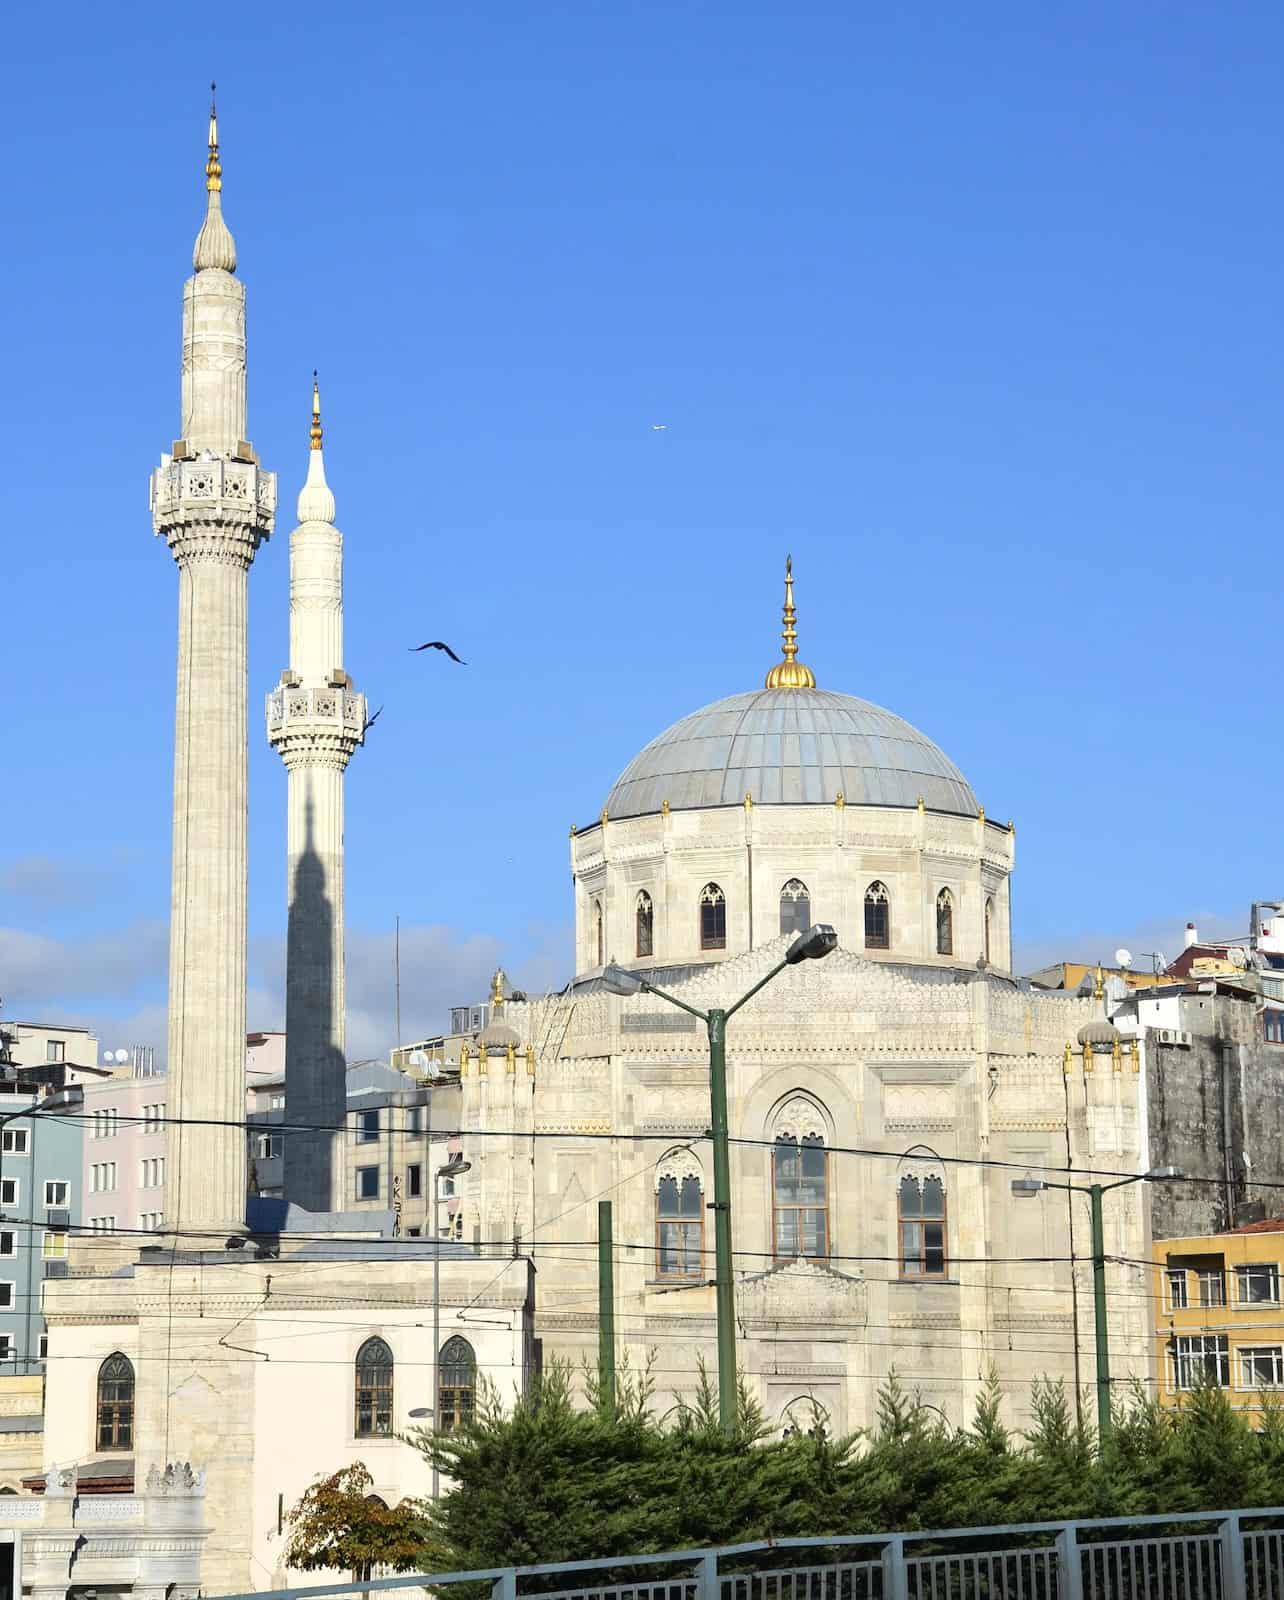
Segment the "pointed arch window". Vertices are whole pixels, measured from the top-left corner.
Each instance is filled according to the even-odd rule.
[[[890,949],[890,900],[887,888],[881,881],[876,880],[867,887],[864,899],[864,923],[865,945],[867,949]]]
[[[96,1400],[97,1410],[96,1449],[100,1451],[132,1450],[134,1438],[135,1375],[133,1365],[123,1353],[115,1352],[102,1363],[98,1371]]]
[[[773,1150],[773,1224],[774,1256],[779,1263],[800,1259],[823,1260],[829,1255],[829,1210],[827,1156],[821,1133],[812,1132],[804,1135],[800,1141],[794,1133],[778,1133]]]
[[[811,924],[809,890],[800,879],[794,878],[786,882],[780,893],[780,934],[785,935],[795,935],[807,932]]]
[[[941,955],[952,955],[954,951],[953,926],[953,897],[949,889],[942,887],[936,898],[936,941],[937,953]]]
[[[605,965],[605,946],[603,906],[601,900],[594,900],[594,933],[595,965],[600,966]]]
[[[984,955],[987,963],[992,962],[992,928],[994,908],[994,902],[993,897],[987,897],[984,908]]]
[[[363,1344],[357,1353],[355,1365],[354,1435],[359,1438],[384,1437],[392,1435],[393,1377],[394,1364],[391,1349],[382,1338],[372,1337]]]
[[[657,1181],[656,1204],[657,1248],[656,1271],[659,1278],[698,1280],[703,1276],[703,1231],[704,1205],[700,1176],[691,1170],[681,1174],[675,1170],[661,1173]]]
[[[946,1199],[943,1178],[937,1171],[907,1172],[900,1177],[898,1192],[899,1259],[901,1276],[907,1278],[945,1277],[947,1272],[946,1215]]]
[[[451,1432],[459,1430],[470,1422],[475,1412],[476,1380],[476,1358],[472,1347],[466,1339],[457,1335],[447,1340],[440,1350],[438,1378],[438,1424],[440,1431]]]
[[[635,910],[635,955],[640,958],[652,956],[653,952],[653,903],[648,891],[640,890],[637,896]]]
[[[726,944],[726,897],[718,884],[712,882],[705,885],[700,894],[699,905],[700,927],[700,949],[724,949]]]

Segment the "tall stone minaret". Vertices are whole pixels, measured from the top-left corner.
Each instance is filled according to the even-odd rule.
[[[286,1097],[288,1126],[284,1143],[284,1198],[312,1212],[341,1208],[334,1154],[345,1111],[344,1000],[344,774],[350,757],[365,733],[366,704],[343,669],[342,535],[334,524],[335,502],[325,478],[319,393],[314,374],[309,472],[297,504],[299,523],[290,538],[290,666],[267,699],[267,737],[282,757],[288,774],[288,925],[286,999]]]
[[[273,531],[275,476],[262,470],[246,435],[245,289],[237,278],[235,245],[221,212],[221,168],[213,100],[206,171],[207,212],[194,247],[194,275],[184,284],[180,436],[151,478],[154,531],[164,537],[180,570],[168,1034],[168,1111],[165,1228],[194,1239],[244,1227],[246,1179],[245,1098],[245,1028],[247,848],[247,574],[258,546]]]

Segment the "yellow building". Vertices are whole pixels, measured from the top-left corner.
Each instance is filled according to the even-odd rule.
[[[1263,1391],[1284,1391],[1284,1306],[1281,1302],[1281,1273],[1284,1266],[1284,1220],[1268,1220],[1220,1234],[1155,1241],[1156,1366],[1160,1403],[1174,1407],[1202,1380],[1210,1379],[1226,1389],[1233,1406],[1253,1413],[1261,1410]]]

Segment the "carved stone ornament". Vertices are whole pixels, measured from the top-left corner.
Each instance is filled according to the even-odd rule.
[[[703,1186],[703,1176],[701,1164],[695,1154],[689,1150],[678,1149],[667,1153],[657,1164],[655,1176],[656,1187],[666,1178],[671,1178],[680,1186],[684,1178],[693,1177]]]
[[[146,1481],[146,1491],[148,1495],[158,1497],[186,1495],[199,1495],[204,1493],[206,1478],[206,1468],[193,1469],[190,1463],[167,1463],[163,1472],[154,1465],[149,1469]]]
[[[817,1105],[807,1097],[800,1094],[792,1097],[780,1108],[772,1119],[771,1132],[772,1139],[792,1139],[801,1144],[804,1139],[810,1137],[824,1141],[826,1134],[825,1120]]]
[[[750,1330],[766,1333],[778,1328],[817,1328],[829,1325],[864,1326],[867,1320],[867,1289],[863,1280],[819,1264],[799,1260],[744,1279],[738,1290],[738,1307],[742,1323]]]

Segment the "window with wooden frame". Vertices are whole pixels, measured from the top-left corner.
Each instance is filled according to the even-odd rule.
[[[133,1450],[134,1437],[135,1372],[132,1364],[122,1352],[115,1352],[106,1359],[99,1368],[96,1391],[96,1450],[101,1451]]]
[[[704,1203],[700,1176],[691,1170],[684,1173],[671,1170],[659,1175],[656,1192],[656,1273],[659,1278],[697,1280],[703,1277],[703,1235]]]
[[[947,1272],[946,1223],[946,1201],[943,1179],[936,1171],[920,1173],[906,1172],[901,1176],[898,1188],[898,1225],[900,1272],[903,1278],[945,1277]]]
[[[806,1133],[800,1140],[794,1133],[777,1133],[773,1150],[773,1227],[774,1257],[778,1263],[800,1259],[823,1260],[829,1255],[829,1207],[827,1157],[822,1135],[816,1132]]]
[[[867,949],[890,950],[890,902],[887,888],[882,882],[876,880],[869,885],[864,895],[864,942]]]
[[[811,926],[809,890],[800,879],[794,878],[786,882],[780,893],[780,934],[785,935],[796,935],[807,932]]]
[[[699,907],[700,949],[724,949],[726,944],[726,897],[718,884],[710,882],[700,892]]]
[[[938,955],[954,955],[953,927],[953,898],[949,888],[942,888],[936,898],[936,947]]]
[[[391,1437],[393,1430],[392,1417],[394,1364],[391,1349],[381,1337],[371,1337],[360,1347],[355,1362],[354,1435],[359,1438]]]
[[[446,1341],[439,1352],[437,1417],[439,1431],[448,1432],[456,1431],[471,1421],[475,1410],[476,1380],[476,1360],[474,1352],[467,1340],[456,1334]]]
[[[637,958],[650,957],[653,953],[653,903],[648,891],[640,890],[636,898],[635,909],[635,954]]]

